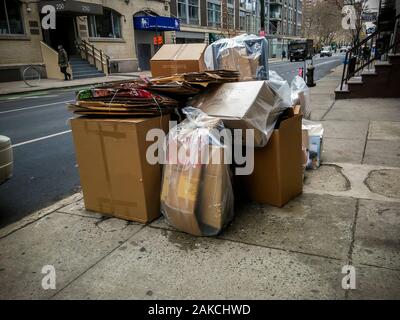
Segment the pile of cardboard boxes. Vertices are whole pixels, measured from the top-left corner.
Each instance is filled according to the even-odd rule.
[[[184,111],[187,118],[170,129],[168,123],[172,114],[150,117],[81,117],[73,119],[71,123],[86,209],[124,219],[146,223],[152,221],[162,213],[173,226],[185,232],[195,235],[216,235],[234,218],[234,190],[242,190],[250,200],[281,207],[294,197],[302,193],[303,158],[302,147],[302,117],[299,106],[292,107],[268,81],[255,81],[255,74],[253,80],[210,85],[207,90],[187,101]],[[153,75],[169,76],[181,71],[189,72],[204,71],[204,57],[205,45],[164,45],[153,58],[151,65]],[[225,161],[227,153],[233,154],[239,140],[215,138],[215,133],[225,129],[235,132],[254,129],[254,140],[250,142],[254,152],[254,170],[248,175],[233,177],[233,170],[237,164]],[[155,143],[147,136],[150,129],[160,129],[169,134],[161,145],[166,146],[163,163],[149,161],[149,147]],[[191,156],[172,161],[168,151],[174,147],[190,155],[194,152],[195,157]],[[198,155],[206,149],[209,156],[209,163],[200,162]],[[245,145],[250,141],[243,138],[241,142]],[[219,162],[210,160],[217,157]]]

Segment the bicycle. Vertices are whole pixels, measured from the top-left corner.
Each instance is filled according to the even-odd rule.
[[[23,74],[23,80],[27,85],[31,87],[35,87],[39,86],[41,78],[42,73],[44,66],[38,65],[31,65],[24,69]]]

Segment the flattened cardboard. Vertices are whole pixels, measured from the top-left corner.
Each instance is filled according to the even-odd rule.
[[[203,57],[207,45],[204,43],[194,43],[192,44],[166,44],[162,46],[158,52],[150,59],[152,77],[169,76],[179,73],[198,72],[206,70]]]
[[[292,113],[290,117],[281,121],[278,129],[275,129],[267,145],[262,148],[256,148],[254,151],[254,170],[252,174],[248,176],[243,176],[242,181],[250,199],[256,202],[269,204],[274,206],[281,207],[296,196],[302,193],[303,184],[302,181],[302,142],[301,115],[295,115]]]
[[[168,129],[169,114],[162,117],[144,118],[89,118],[83,117],[72,119],[71,124],[84,199],[86,209],[128,220],[146,223],[158,217],[160,213],[159,195],[161,190],[161,168],[160,164],[150,165],[146,159],[146,149],[154,142],[146,141],[146,134],[149,129],[162,128],[166,133]]]

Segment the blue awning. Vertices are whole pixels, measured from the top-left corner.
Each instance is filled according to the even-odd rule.
[[[136,30],[161,31],[180,31],[180,23],[179,19],[170,17],[156,16],[141,16],[139,17],[134,17],[134,27]]]

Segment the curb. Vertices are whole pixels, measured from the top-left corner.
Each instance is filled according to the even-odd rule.
[[[61,89],[59,90],[67,89],[78,88],[77,87],[92,86],[110,83],[124,81],[123,79],[118,79],[120,80],[114,80],[98,82],[85,84],[73,84],[60,87],[39,88],[25,91],[20,91],[5,93],[0,93],[0,97],[5,97],[20,94],[27,94],[31,93],[47,91],[56,90]],[[121,77],[126,76],[124,77],[129,77],[126,74],[125,75],[121,75]],[[129,76],[130,77],[135,77],[130,75]]]
[[[41,209],[25,217],[18,221],[4,227],[0,229],[0,239],[4,238],[17,231],[25,227],[58,210],[62,208],[78,201],[82,199],[83,197],[82,193],[78,192],[59,201],[53,204],[48,207]]]

